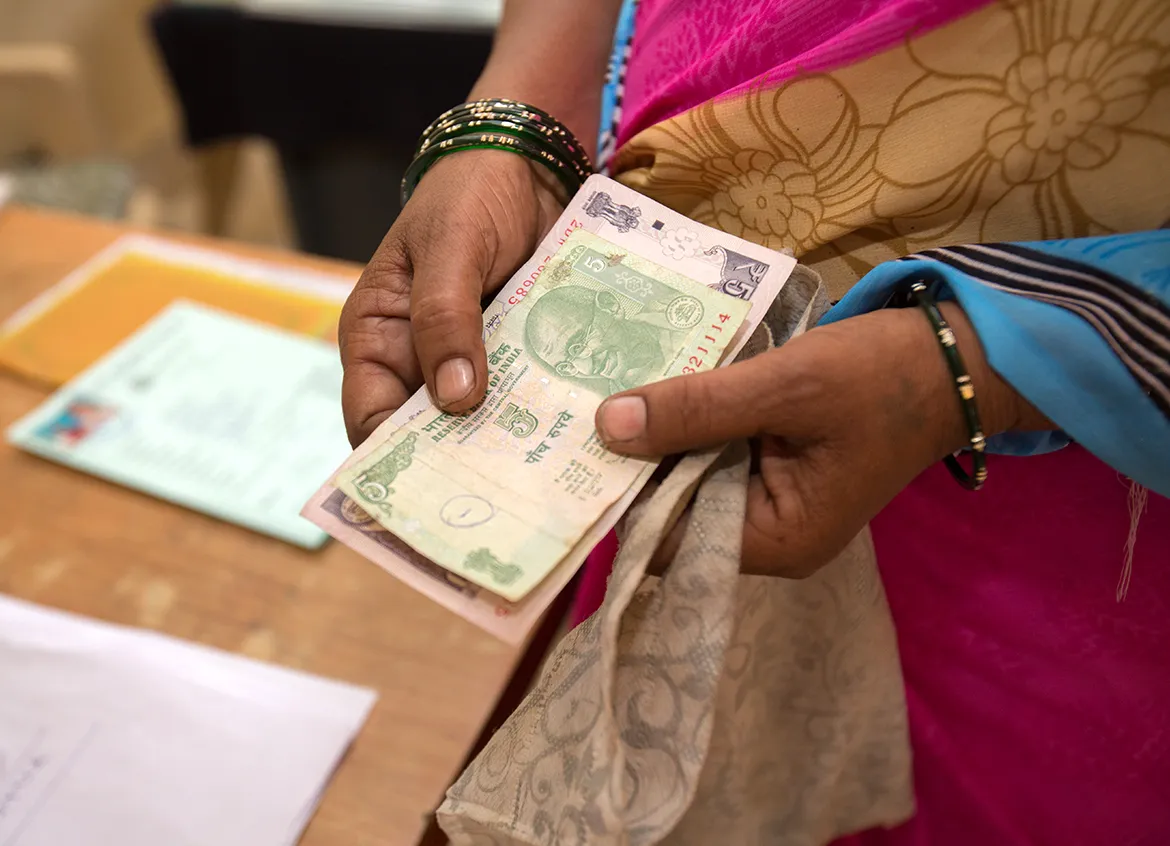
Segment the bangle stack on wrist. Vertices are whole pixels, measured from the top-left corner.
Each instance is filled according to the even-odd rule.
[[[517,153],[548,168],[571,197],[594,171],[591,161],[580,143],[562,123],[538,108],[507,99],[493,98],[463,104],[442,114],[424,132],[402,183],[402,201],[404,205],[425,173],[439,158],[459,151],[475,149],[500,149]]]
[[[953,330],[945,319],[924,282],[916,281],[911,284],[907,299],[921,308],[934,329],[955,384],[968,432],[970,449],[972,457],[972,468],[970,472],[963,468],[955,455],[948,455],[944,460],[953,477],[968,490],[978,490],[983,487],[988,475],[985,451],[986,444],[971,377],[958,348]]]

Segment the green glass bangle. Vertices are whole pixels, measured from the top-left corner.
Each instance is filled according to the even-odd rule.
[[[417,152],[421,152],[441,138],[450,135],[454,127],[471,125],[506,126],[524,134],[531,138],[549,146],[558,156],[568,162],[581,172],[590,174],[594,171],[587,155],[582,152],[572,137],[554,127],[526,120],[522,116],[499,112],[472,112],[457,119],[445,121],[437,126],[432,132],[421,141]]]
[[[471,117],[493,119],[511,119],[519,123],[528,124],[536,131],[540,132],[564,145],[566,157],[576,159],[583,169],[590,173],[595,172],[591,160],[578,140],[560,121],[537,107],[504,98],[489,98],[462,104],[446,111],[432,122],[423,133],[420,142],[420,148],[431,135],[453,122],[459,122]]]
[[[417,155],[421,155],[446,140],[487,132],[502,134],[527,140],[532,142],[560,160],[572,169],[581,184],[590,176],[575,158],[566,158],[562,146],[543,132],[536,131],[529,126],[505,120],[495,119],[468,119],[467,121],[447,124],[436,131],[420,146]]]
[[[920,281],[911,283],[910,295],[926,315],[940,343],[949,369],[954,380],[969,435],[972,464],[971,473],[963,468],[956,455],[946,456],[945,463],[953,477],[968,490],[976,491],[983,487],[988,475],[985,452],[986,442],[977,405],[973,383],[960,351],[953,331],[930,294],[926,284]]]
[[[442,137],[450,137],[454,128],[478,123],[486,125],[511,126],[531,139],[547,145],[557,156],[586,177],[594,172],[590,160],[574,137],[561,127],[530,120],[526,114],[500,111],[470,111],[439,123],[420,141],[416,154],[422,152]]]
[[[445,140],[434,146],[413,160],[407,169],[402,182],[401,196],[402,204],[406,204],[418,183],[429,168],[441,157],[465,150],[482,149],[496,149],[515,152],[550,169],[565,188],[570,198],[582,185],[571,169],[562,161],[537,145],[527,140],[497,133],[479,133]]]
[[[446,111],[433,121],[424,133],[424,137],[436,126],[450,119],[463,112],[484,111],[511,112],[530,120],[554,126],[563,127],[563,124],[551,115],[537,107],[506,98],[484,98],[456,106]]]

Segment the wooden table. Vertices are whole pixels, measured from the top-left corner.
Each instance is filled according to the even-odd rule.
[[[429,815],[456,774],[511,676],[519,654],[420,596],[338,543],[310,553],[35,458],[0,443],[0,592],[108,621],[144,627],[235,652],[372,687],[381,694],[375,711],[331,784],[303,842],[306,846],[415,844]],[[9,208],[0,211],[0,321],[126,231],[122,228],[79,218]],[[48,391],[0,372],[0,426],[5,427],[46,399]],[[357,275],[356,267],[228,244],[212,244],[239,253]]]

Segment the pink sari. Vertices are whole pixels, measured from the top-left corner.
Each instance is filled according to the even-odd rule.
[[[1155,100],[1170,104],[1170,85],[1142,77],[1141,52],[1154,43],[1164,62],[1170,51],[1165,11],[1156,2],[1106,5],[1086,0],[992,4],[978,0],[900,0],[850,3],[809,0],[640,0],[623,104],[615,171],[627,183],[701,220],[772,246],[790,248],[820,271],[837,295],[877,262],[942,243],[1072,237],[1091,224],[1101,229],[1155,228],[1170,217],[1170,208],[1142,183],[1162,160],[1138,138],[1158,140],[1170,158],[1170,116],[1152,114]],[[925,472],[872,523],[878,558],[899,637],[914,752],[918,814],[898,830],[860,833],[850,846],[1170,843],[1170,501],[1138,490],[1076,445],[1055,453],[1030,457],[991,456],[989,486],[977,495],[964,492],[940,466]],[[589,558],[573,614],[578,622],[598,608],[617,545],[612,536]],[[1132,555],[1132,583],[1123,599],[1119,586],[1128,553]],[[1063,118],[1040,111],[1062,96],[1068,98]],[[1111,158],[1095,160],[1087,140],[1110,147]],[[1071,200],[1045,194],[1057,181]]]

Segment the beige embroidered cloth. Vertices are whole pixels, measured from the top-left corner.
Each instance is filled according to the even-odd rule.
[[[749,464],[746,444],[688,456],[630,512],[603,607],[557,646],[534,689],[449,792],[437,816],[454,845],[529,846],[533,844],[697,844],[820,846],[843,834],[904,821],[913,811],[910,758],[903,687],[892,621],[878,575],[868,529],[835,561],[805,582],[744,576],[738,573]],[[766,348],[773,333],[782,339],[806,330],[828,304],[813,273],[799,267],[762,332],[757,333],[745,356]],[[644,575],[652,554],[689,502],[693,506],[682,545],[662,579]]]

